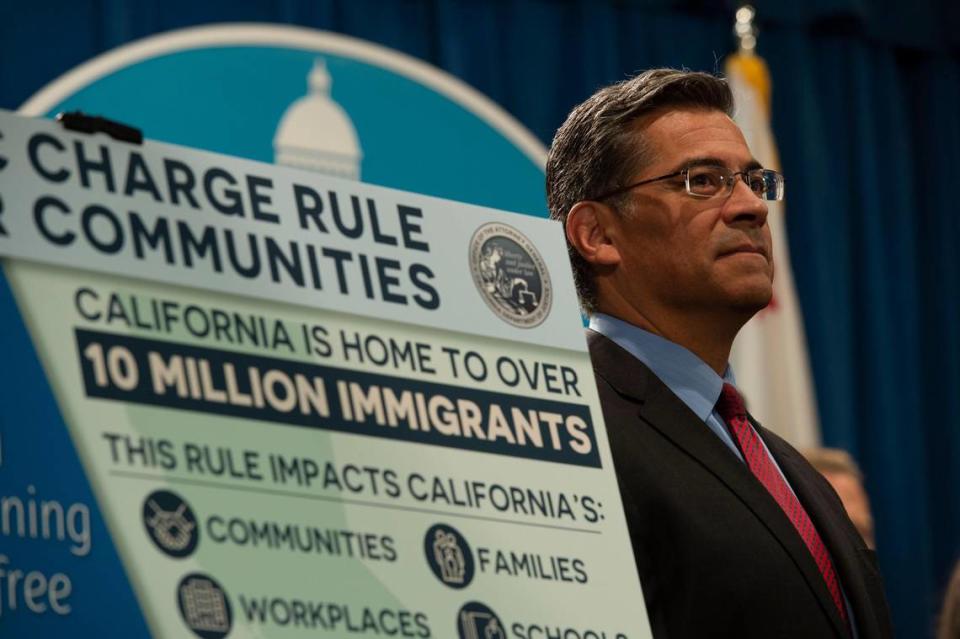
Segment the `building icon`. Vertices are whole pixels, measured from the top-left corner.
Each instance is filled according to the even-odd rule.
[[[231,627],[229,611],[223,591],[212,581],[200,576],[191,576],[180,586],[179,591],[182,614],[188,626],[195,631],[203,632],[228,633]]]
[[[334,176],[360,180],[361,174],[362,151],[356,130],[346,111],[331,98],[332,79],[322,58],[317,58],[308,76],[308,94],[289,106],[279,122],[273,142],[276,164],[311,170]]]

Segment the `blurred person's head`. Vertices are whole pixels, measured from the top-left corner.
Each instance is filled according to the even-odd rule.
[[[828,448],[820,448],[804,451],[805,456],[814,468],[818,470],[834,488],[841,500],[850,518],[869,548],[875,548],[874,526],[868,496],[863,485],[863,476],[855,461],[846,451]]]
[[[937,639],[960,639],[960,562],[958,562],[949,582],[945,595],[938,626]]]

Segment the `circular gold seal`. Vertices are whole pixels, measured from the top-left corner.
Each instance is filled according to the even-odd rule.
[[[488,307],[504,321],[521,328],[532,328],[542,323],[549,313],[552,302],[552,287],[548,271],[542,257],[530,240],[516,229],[506,224],[494,222],[480,226],[471,238],[469,256],[471,272],[476,286]]]

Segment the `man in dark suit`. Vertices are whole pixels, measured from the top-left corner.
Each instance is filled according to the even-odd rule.
[[[589,345],[649,618],[656,637],[836,637],[879,638],[891,636],[888,608],[872,551],[864,545],[831,487],[790,445],[748,417],[727,361],[736,332],[771,299],[774,269],[766,201],[783,198],[783,176],[759,166],[731,118],[732,97],[726,82],[708,74],[658,69],[601,90],[574,109],[554,139],[547,165],[548,200],[552,216],[564,223],[581,304],[590,316]]]

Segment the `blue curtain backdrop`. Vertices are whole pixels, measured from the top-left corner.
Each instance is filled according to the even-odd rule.
[[[770,65],[774,86],[774,126],[789,183],[788,228],[794,268],[811,351],[825,442],[851,451],[864,468],[876,518],[879,551],[899,637],[930,637],[946,577],[960,550],[960,176],[960,3],[880,0],[757,0],[760,52]],[[172,0],[0,1],[0,108],[14,109],[47,82],[80,63],[115,46],[162,31],[213,22],[257,21],[293,24],[343,33],[398,49],[455,74],[503,106],[547,143],[569,109],[598,87],[650,66],[673,66],[716,71],[731,48],[732,3],[665,0],[612,1],[508,0]]]

